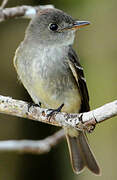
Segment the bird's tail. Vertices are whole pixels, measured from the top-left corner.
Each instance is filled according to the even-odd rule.
[[[78,136],[76,136],[74,137],[69,135],[65,129],[66,133],[66,135],[69,148],[70,156],[73,169],[76,174],[80,173],[83,169],[85,166],[95,174],[98,175],[100,174],[100,170],[98,165],[92,152],[87,141],[87,137],[86,136],[83,132],[79,131],[78,132]]]

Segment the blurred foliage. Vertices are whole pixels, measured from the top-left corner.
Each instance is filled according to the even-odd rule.
[[[74,47],[76,51],[78,51],[85,73],[89,90],[91,109],[95,108],[113,100],[117,99],[117,31],[117,20],[116,22],[117,13],[116,9],[117,5],[117,0],[104,0],[100,1],[94,0],[52,0],[48,1],[36,0],[21,0],[19,1],[15,0],[9,1],[7,7],[26,4],[30,5],[47,4],[54,4],[56,7],[61,9],[72,15],[74,18],[82,20],[87,20],[91,21],[91,26],[80,30],[77,34],[76,41]],[[100,164],[102,175],[99,177],[94,176],[87,170],[77,176],[73,174],[69,160],[67,145],[63,142],[55,148],[48,154],[39,156],[35,155],[19,155],[12,153],[0,153],[0,179],[11,180],[20,180],[26,179],[30,180],[40,178],[51,180],[53,179],[57,180],[62,179],[72,180],[70,179],[93,180],[97,180],[95,179],[104,180],[117,179],[116,167],[117,157],[116,155],[117,151],[116,135],[117,129],[117,125],[116,118],[103,123],[96,128],[95,132],[90,135],[88,135],[90,143]],[[13,66],[12,60],[16,49],[18,45],[23,39],[25,30],[28,24],[28,20],[20,19],[6,21],[0,24],[0,94],[10,96],[14,98],[31,101],[30,97],[22,85],[18,82],[16,73]],[[0,140],[11,139],[41,139],[53,133],[58,128],[43,124],[29,121],[25,119],[19,119],[15,117],[11,117],[6,115],[0,115]]]

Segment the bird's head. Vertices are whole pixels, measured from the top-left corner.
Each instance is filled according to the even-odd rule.
[[[86,26],[90,24],[88,21],[77,21],[75,20],[69,15],[60,10],[56,9],[44,9],[46,10],[39,11],[36,16],[32,19],[31,23],[30,23],[26,33],[28,37],[30,37],[41,44],[45,46],[49,46],[54,45],[58,46],[65,45],[69,45],[73,44],[74,39],[76,30],[77,30],[82,27]]]

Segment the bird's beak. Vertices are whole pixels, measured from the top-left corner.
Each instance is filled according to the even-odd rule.
[[[75,22],[71,28],[71,29],[75,29],[73,30],[77,29],[76,30],[80,28],[84,27],[91,24],[90,23],[89,21],[75,21]]]
[[[74,24],[70,26],[63,29],[64,30],[76,30],[91,24],[89,21],[76,21],[73,23]]]

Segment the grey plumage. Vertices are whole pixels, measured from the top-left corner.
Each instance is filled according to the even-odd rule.
[[[75,35],[76,29],[81,26],[88,25],[88,22],[81,22],[75,21],[72,17],[61,11],[56,9],[46,9],[48,10],[43,10],[34,17],[27,28],[25,38],[17,50],[15,55],[14,62],[15,67],[20,79],[35,103],[37,104],[41,102],[43,107],[56,109],[62,104],[64,103],[64,108],[63,106],[62,111],[70,113],[78,112],[82,112],[89,111],[89,98],[86,83],[84,76],[83,69],[80,64],[77,56],[72,47]],[[86,166],[93,172],[96,174],[99,174],[100,170],[92,153],[87,142],[84,132],[78,131],[71,127],[65,128],[65,130],[70,152],[72,165],[75,172],[78,173]]]

